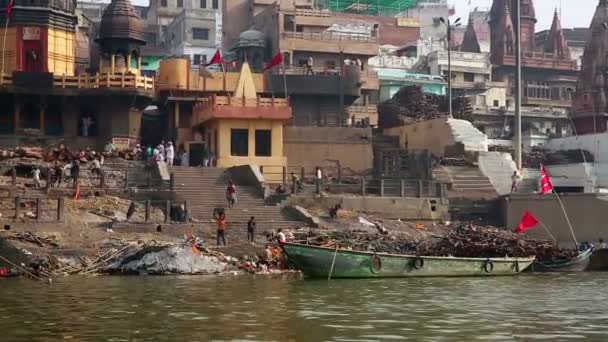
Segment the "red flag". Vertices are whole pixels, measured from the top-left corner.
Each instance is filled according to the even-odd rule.
[[[542,163],[540,166],[540,188],[539,193],[542,195],[553,192],[554,188],[552,184],[549,176],[546,169]]]
[[[515,233],[523,233],[523,232],[532,228],[536,226],[539,222],[530,212],[526,211],[523,215],[521,220],[518,226],[515,231]]]
[[[221,55],[221,51],[218,49],[211,59],[205,66],[208,66],[216,64],[221,64],[224,62]]]
[[[266,66],[263,70],[264,71],[266,71],[276,66],[282,65],[283,63],[283,56],[281,52],[278,52],[271,60]]]
[[[6,15],[7,19],[11,19],[10,18],[14,5],[14,0],[10,0],[6,8]]]

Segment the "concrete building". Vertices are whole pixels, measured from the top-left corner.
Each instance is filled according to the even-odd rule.
[[[37,4],[20,4],[14,7],[8,27],[6,49],[3,62],[4,74],[0,79],[2,85],[0,93],[0,141],[3,145],[12,146],[35,140],[43,145],[63,138],[68,145],[75,148],[82,147],[101,148],[108,140],[115,139],[127,145],[140,139],[141,112],[152,100],[154,92],[154,79],[141,76],[141,46],[145,44],[141,22],[128,0],[114,0],[103,12],[98,36],[94,37],[102,53],[97,69],[100,73],[93,75],[82,73],[76,62],[76,20],[74,3],[53,1],[41,9]],[[3,26],[6,21],[5,9],[1,15]]]
[[[221,48],[221,39],[216,39],[216,37],[221,37],[221,29],[217,27],[219,9],[201,9],[185,8],[164,28],[163,40],[165,44],[168,54],[174,56],[189,56],[193,65],[199,65],[211,59],[216,50]]]
[[[536,49],[535,38],[535,12],[532,0],[525,0],[522,4],[522,22],[523,80],[523,92],[522,105],[525,106],[569,109],[572,103],[572,99],[576,85],[576,77],[578,73],[576,60],[571,59],[568,49],[563,38],[559,16],[555,15],[553,23],[550,44],[546,44],[542,49]],[[495,0],[492,7],[490,24],[492,35],[491,61],[493,65],[493,80],[508,82],[508,98],[513,103],[513,94],[512,90],[515,83],[515,52],[514,40],[516,29],[513,24],[512,5],[509,0]]]
[[[249,7],[227,7],[226,18],[239,18],[238,23],[231,20],[226,22],[224,32],[232,35],[238,31],[232,26],[240,23],[250,23],[249,27],[245,24],[237,37],[226,36],[226,41],[234,42],[230,49],[243,58],[242,46],[250,46],[252,40],[259,40],[258,46],[263,45],[263,49],[247,56],[247,60],[254,70],[258,70],[279,51],[283,52],[286,77],[280,74],[279,67],[270,77],[270,86],[273,93],[283,94],[288,89],[293,110],[294,125],[332,126],[348,126],[352,114],[346,111],[357,99],[362,111],[371,111],[376,103],[379,85],[377,75],[368,65],[368,59],[378,54],[379,41],[378,28],[380,24],[355,15],[332,16],[331,12],[314,9],[310,4],[306,7],[294,7],[292,3],[275,3],[269,5],[259,0],[252,0]],[[305,67],[311,57],[313,64],[310,70]]]

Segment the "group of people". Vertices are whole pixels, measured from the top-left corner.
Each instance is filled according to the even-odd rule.
[[[343,62],[345,66],[356,66],[362,71],[364,71],[364,65],[360,58],[352,58],[346,57]],[[305,62],[305,75],[314,75],[313,67],[314,65],[314,61],[312,56],[309,56]],[[336,65],[332,64],[326,63],[323,65],[324,73],[327,73],[330,68],[334,69]]]
[[[47,176],[48,187],[60,187],[64,181],[69,183],[70,179],[75,188],[79,183],[82,164],[79,159],[74,159],[63,165],[57,160],[53,165],[49,166]],[[92,174],[98,177],[102,177],[103,172],[102,167],[104,160],[102,154],[94,157],[90,164],[90,169]],[[36,188],[41,188],[42,184],[41,177],[42,170],[38,167],[34,167],[31,172],[33,181],[33,186]]]
[[[145,155],[147,160],[157,162],[166,162],[166,164],[170,166],[174,165],[175,157],[175,149],[171,141],[165,143],[165,141],[161,141],[160,144],[153,148],[151,146],[147,146]]]

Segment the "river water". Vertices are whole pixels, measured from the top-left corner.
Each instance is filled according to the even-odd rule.
[[[478,340],[501,341],[608,341],[608,273],[551,274],[493,278],[436,278],[368,280],[309,280],[296,276],[167,276],[62,278],[49,285],[26,279],[0,279],[0,341],[319,341],[473,341]]]

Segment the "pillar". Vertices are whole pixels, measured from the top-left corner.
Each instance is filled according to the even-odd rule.
[[[115,72],[116,61],[116,57],[113,53],[111,56],[111,69],[110,67],[111,74],[114,74]]]
[[[141,56],[138,56],[137,61],[138,75],[141,75],[142,65],[142,60]]]
[[[129,53],[126,57],[126,65],[125,72],[130,70],[131,68],[132,55],[130,54]]]

